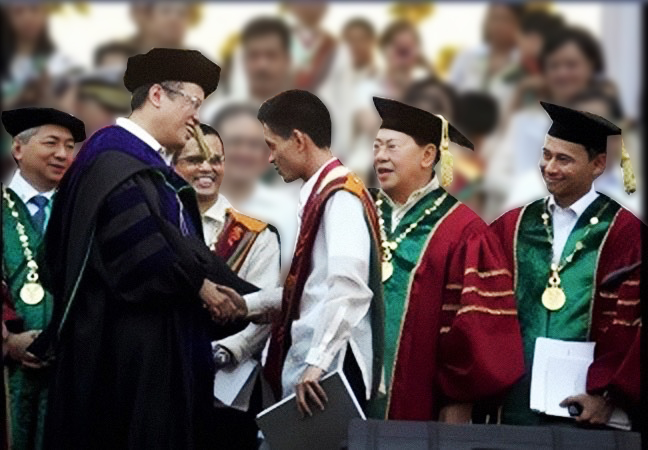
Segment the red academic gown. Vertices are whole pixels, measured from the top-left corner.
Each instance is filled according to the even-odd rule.
[[[388,393],[387,418],[395,420],[436,420],[443,404],[453,402],[473,402],[499,398],[522,376],[524,367],[521,338],[518,326],[510,272],[504,268],[505,260],[498,241],[478,215],[452,197],[455,203],[433,228],[427,239],[427,243],[410,279],[409,296],[406,302],[399,342],[394,364],[391,387]]]
[[[613,218],[600,250],[594,281],[593,304],[591,310],[590,341],[596,342],[594,361],[589,369],[587,381],[587,391],[591,394],[599,394],[608,391],[617,405],[633,407],[639,404],[640,386],[640,337],[641,319],[639,285],[639,266],[641,262],[641,235],[642,223],[632,213],[620,207]],[[516,267],[515,244],[523,206],[506,213],[491,225],[496,234],[500,237],[507,256],[507,267],[515,275]]]

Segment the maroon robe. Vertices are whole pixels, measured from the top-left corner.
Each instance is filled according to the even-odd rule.
[[[641,236],[642,222],[622,207],[616,214],[610,226],[598,257],[592,308],[589,341],[596,341],[595,358],[588,372],[587,391],[591,394],[601,394],[607,390],[615,403],[621,406],[631,407],[639,404],[640,384],[640,345],[639,340],[641,324],[639,286],[639,265],[641,261]],[[507,259],[507,267],[515,275],[516,266],[515,245],[519,222],[523,208],[517,208],[505,214],[491,225],[496,234],[500,237]]]
[[[498,241],[485,224],[469,207],[457,202],[435,226],[410,280],[409,297],[406,302],[398,349],[393,371],[387,418],[395,420],[437,420],[439,411],[444,404],[458,402],[473,402],[500,398],[523,375],[524,365],[521,337],[518,326],[510,272],[504,269],[505,261]]]

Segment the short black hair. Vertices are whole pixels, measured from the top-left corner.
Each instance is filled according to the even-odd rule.
[[[493,96],[487,93],[475,91],[468,91],[461,94],[458,98],[455,119],[455,124],[468,138],[472,140],[479,137],[486,136],[493,132],[497,125],[499,117],[499,107],[497,102]]]
[[[507,8],[514,15],[517,20],[519,20],[523,17],[526,7],[523,3],[505,2],[494,2],[489,5],[494,6],[503,6]]]
[[[244,27],[241,40],[244,44],[252,39],[274,35],[280,38],[282,44],[282,48],[287,52],[290,50],[291,40],[291,33],[289,28],[283,20],[272,17],[261,17],[251,21]]]
[[[215,116],[211,122],[211,125],[216,129],[221,129],[223,124],[228,120],[233,117],[241,115],[247,115],[255,119],[257,118],[258,108],[248,103],[237,103],[235,102],[223,107]]]
[[[131,110],[134,111],[142,107],[148,97],[148,93],[150,89],[153,85],[153,83],[148,83],[138,87],[132,92],[131,101]]]
[[[580,50],[592,65],[595,73],[599,74],[604,71],[604,59],[602,50],[600,45],[596,38],[588,31],[582,28],[576,27],[567,27],[560,30],[548,39],[544,44],[540,57],[541,66],[544,70],[548,58],[558,50],[567,44],[572,43],[576,44]]]
[[[360,28],[364,30],[371,38],[375,38],[376,34],[376,31],[373,25],[369,21],[364,18],[356,17],[348,21],[344,26],[343,30],[343,34],[352,28]]]
[[[521,21],[520,30],[525,34],[530,34],[534,33],[540,35],[545,40],[556,34],[558,32],[565,27],[565,23],[563,17],[543,10],[532,10],[524,14]]]
[[[607,119],[613,121],[619,121],[623,119],[624,115],[622,106],[618,98],[607,92],[604,87],[600,83],[594,85],[582,93],[576,96],[570,103],[574,104],[591,101],[600,101],[604,103],[609,110],[609,116],[605,117]]]
[[[133,90],[131,98],[131,110],[134,111],[142,107],[147,99],[150,88],[155,84],[160,84],[163,88],[182,89],[183,82],[177,81],[166,81],[159,83],[147,83],[137,87]],[[176,95],[175,93],[166,91],[168,95],[172,97]]]
[[[224,152],[224,146],[223,141],[220,135],[216,129],[209,125],[202,122],[199,126],[204,136],[213,135],[217,137],[220,141],[223,148],[223,154]],[[183,153],[184,149],[173,153],[172,158],[172,163],[173,165],[177,164],[179,157]]]
[[[456,108],[457,96],[457,92],[450,84],[446,83],[436,76],[430,76],[415,82],[406,90],[404,97],[403,103],[410,104],[417,103],[424,96],[426,89],[433,87],[438,87],[449,100],[453,112],[453,114]],[[422,108],[433,114],[447,114],[447,112],[441,111],[433,111],[426,108]]]
[[[201,130],[205,136],[210,135],[215,135],[219,137],[220,139],[220,136],[217,130],[211,126],[207,124],[201,122],[200,127]]]
[[[380,48],[383,48],[390,44],[393,39],[399,34],[403,32],[411,32],[415,36],[418,43],[420,43],[420,35],[416,26],[409,21],[405,20],[396,20],[387,26],[385,30],[381,35],[379,44]]]
[[[127,58],[136,54],[137,54],[137,50],[131,45],[127,43],[123,42],[110,42],[100,46],[95,49],[93,57],[93,62],[95,67],[99,66],[106,55],[113,53],[119,53],[123,55]]]
[[[289,139],[295,129],[308,135],[318,148],[329,148],[331,144],[332,127],[330,113],[322,101],[315,95],[307,91],[294,89],[282,92],[265,101],[260,108],[257,116],[258,120],[284,139]]]

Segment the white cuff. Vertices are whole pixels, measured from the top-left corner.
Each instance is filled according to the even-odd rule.
[[[328,372],[331,364],[335,358],[336,354],[330,354],[319,348],[311,348],[308,353],[306,357],[305,362],[310,365],[317,367],[323,370]]]

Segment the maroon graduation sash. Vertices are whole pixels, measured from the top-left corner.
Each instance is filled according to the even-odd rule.
[[[266,364],[264,370],[265,375],[277,398],[281,398],[282,387],[281,376],[285,359],[291,344],[291,329],[293,321],[299,318],[301,299],[306,281],[312,270],[311,264],[313,247],[317,232],[323,216],[326,203],[334,193],[340,190],[345,190],[357,196],[362,202],[375,242],[380,242],[377,213],[370,195],[354,174],[348,173],[329,182],[322,188],[323,181],[331,171],[342,165],[337,159],[327,165],[321,173],[316,182],[304,208],[302,222],[290,270],[284,285],[281,314],[280,319],[273,324],[272,335]]]

